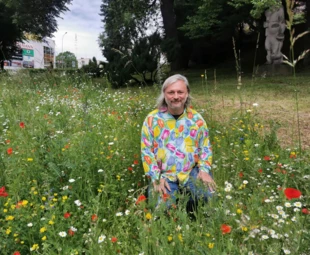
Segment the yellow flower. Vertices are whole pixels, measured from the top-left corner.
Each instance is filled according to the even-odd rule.
[[[9,221],[14,220],[14,216],[9,215],[9,216],[6,217],[6,220]]]
[[[42,210],[46,208],[44,207],[46,206],[42,205],[40,207]]]
[[[9,227],[6,231],[6,233],[8,236],[11,232],[11,229]]]
[[[19,242],[22,244],[24,244],[24,241]]]
[[[30,249],[30,251],[34,251],[39,249],[39,245],[38,244],[34,244]]]
[[[9,211],[7,209],[3,209],[3,212],[6,213]]]
[[[55,198],[57,195],[58,197],[58,193],[54,193]]]
[[[182,234],[178,234],[178,239],[181,241],[179,242],[183,242],[183,239]]]
[[[242,227],[242,231],[247,232],[248,230],[248,228],[246,227]]]
[[[66,196],[62,196],[62,200],[65,201],[69,198]]]
[[[242,214],[243,211],[241,209],[237,209],[237,214]]]
[[[122,178],[120,177],[122,176],[118,175],[116,176],[117,180],[120,180]]]
[[[41,199],[42,201],[46,201],[46,197],[42,197]]]
[[[42,233],[46,232],[47,229],[44,227],[43,226],[40,230],[40,233]]]
[[[205,77],[204,76],[204,74],[201,74],[201,78]]]
[[[62,148],[62,152],[63,152],[67,149],[64,148]]]
[[[57,198],[53,198],[53,202],[57,202],[59,200]]]
[[[208,233],[206,233],[206,236],[208,237],[212,236]]]
[[[208,246],[209,249],[213,249],[214,247],[214,243],[209,243]]]
[[[28,202],[27,200],[23,200],[22,203],[23,206],[25,206],[29,203]]]
[[[167,238],[169,243],[170,242],[173,240],[173,239],[172,235],[169,235]]]
[[[33,194],[37,195],[39,193],[36,191],[34,191]]]
[[[47,223],[50,225],[53,225],[54,223],[55,222],[51,220]]]
[[[98,193],[102,193],[102,189],[97,189]]]
[[[247,157],[245,158],[243,159],[247,161],[250,159]]]
[[[147,213],[145,216],[145,217],[147,220],[151,220],[152,218],[152,217],[151,213]]]
[[[48,238],[45,236],[44,236],[42,237],[42,241],[44,241]]]
[[[16,237],[19,235],[16,233],[15,232],[13,236]]]
[[[28,163],[29,162],[32,162],[33,160],[33,158],[27,158]]]
[[[15,205],[11,205],[11,209],[13,210],[17,207]]]

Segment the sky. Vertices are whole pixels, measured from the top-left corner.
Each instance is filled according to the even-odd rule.
[[[71,4],[67,6],[70,10],[62,14],[57,20],[58,26],[58,30],[51,39],[55,40],[56,46],[56,56],[63,51],[70,51],[76,55],[77,59],[84,58],[91,58],[95,56],[97,60],[105,60],[102,54],[97,41],[100,33],[103,32],[103,28],[102,17],[99,15],[100,11],[101,0],[93,0],[89,1],[81,0],[73,0]]]

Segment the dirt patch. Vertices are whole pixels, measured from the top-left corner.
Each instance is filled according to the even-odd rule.
[[[301,142],[303,149],[310,149],[310,102],[307,96],[305,97],[301,97],[298,101],[298,117],[297,114],[297,106],[294,98],[280,98],[277,91],[277,95],[264,93],[258,96],[248,95],[244,96],[242,99],[230,96],[216,95],[211,95],[206,106],[206,101],[201,97],[196,100],[201,106],[203,105],[212,112],[212,119],[223,123],[228,121],[234,113],[241,111],[251,110],[254,115],[255,113],[255,118],[260,120],[260,123],[264,125],[267,129],[270,129],[272,123],[278,125],[277,134],[280,144],[284,148],[291,147],[298,147],[299,133],[300,131]]]

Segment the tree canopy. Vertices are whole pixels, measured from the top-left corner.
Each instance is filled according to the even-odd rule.
[[[103,49],[103,55],[108,59],[107,72],[114,77],[114,81],[118,79],[120,84],[124,84],[131,77],[137,73],[137,68],[133,68],[133,64],[137,66],[139,70],[147,70],[146,64],[142,60],[147,52],[133,51],[137,44],[143,45],[146,41],[152,20],[155,25],[154,31],[160,35],[159,46],[152,45],[163,53],[170,64],[171,70],[175,71],[188,67],[189,63],[202,64],[214,64],[222,62],[226,59],[234,57],[232,37],[234,37],[238,48],[243,50],[243,54],[251,57],[247,52],[255,51],[258,34],[260,38],[260,49],[264,50],[264,25],[265,17],[264,12],[268,9],[283,4],[285,9],[286,2],[291,0],[202,0],[133,0],[102,0],[101,13],[103,17],[104,31],[100,37],[100,45]],[[309,0],[294,1],[294,9],[300,2],[304,2],[308,11],[310,5]],[[258,54],[263,57],[259,62],[265,61],[263,54]],[[140,61],[133,62],[134,57]],[[309,25],[309,11],[307,20]],[[288,38],[285,46],[287,49]],[[154,60],[156,54],[151,57]]]
[[[77,60],[75,54],[71,52],[67,51],[61,53],[56,56],[56,67],[59,68],[77,68]]]
[[[51,36],[57,29],[57,23],[56,18],[60,16],[61,13],[67,11],[68,9],[67,5],[71,3],[72,0],[55,0],[51,1],[43,0],[0,0],[0,61],[9,58],[12,53],[15,49],[16,42],[18,42],[25,39],[24,33],[31,33],[36,35],[40,38]]]

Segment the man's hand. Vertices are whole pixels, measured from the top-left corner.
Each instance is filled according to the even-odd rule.
[[[199,171],[197,179],[201,179],[204,184],[208,186],[209,190],[212,192],[214,192],[216,188],[216,184],[213,179],[208,173],[201,171]]]
[[[166,194],[168,189],[168,191],[171,191],[170,186],[165,178],[160,178],[159,184],[157,181],[153,182],[153,186],[155,191],[160,193],[161,194]]]

